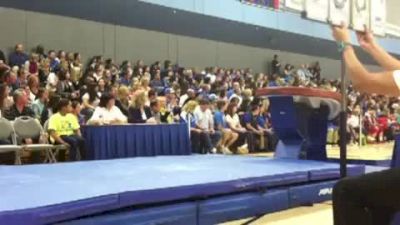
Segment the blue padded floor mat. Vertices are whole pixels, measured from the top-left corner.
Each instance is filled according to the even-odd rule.
[[[308,182],[314,180],[333,179],[338,177],[339,168],[337,164],[321,162],[262,158],[258,157],[208,155],[197,155],[195,156],[169,156],[145,158],[138,158],[70,163],[64,163],[49,165],[7,166],[0,166],[0,189],[2,196],[0,203],[0,221],[8,219],[19,212],[34,214],[36,209],[46,207],[46,212],[51,215],[40,215],[44,217],[58,217],[60,212],[64,210],[72,214],[66,217],[81,216],[82,210],[73,211],[73,207],[87,209],[82,204],[88,204],[94,210],[86,213],[113,209],[130,205],[151,203],[220,194],[225,194],[260,187],[270,187]],[[364,166],[350,166],[350,173],[355,174],[363,173]],[[51,214],[48,209],[52,206],[57,207],[57,213]],[[97,198],[99,206],[95,208]],[[83,201],[81,205],[74,203]],[[323,176],[324,172],[328,176]],[[85,203],[88,199],[92,200]]]

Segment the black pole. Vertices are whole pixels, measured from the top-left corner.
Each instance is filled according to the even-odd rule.
[[[347,176],[347,95],[346,74],[346,66],[343,58],[342,56],[341,65],[342,69],[341,73],[341,93],[342,97],[341,102],[340,125],[340,174],[342,178],[343,178]]]

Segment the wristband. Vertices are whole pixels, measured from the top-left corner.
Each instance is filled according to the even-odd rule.
[[[338,45],[338,50],[340,53],[344,52],[344,50],[348,47],[352,47],[352,44],[348,42],[347,42],[342,41],[337,43]]]

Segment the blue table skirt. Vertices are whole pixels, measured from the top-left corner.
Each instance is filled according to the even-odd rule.
[[[126,125],[104,126],[86,126],[82,127],[82,132],[86,142],[87,157],[91,160],[97,160],[121,158],[164,155],[187,155],[191,154],[190,140],[188,130],[187,124],[170,124],[168,125]]]

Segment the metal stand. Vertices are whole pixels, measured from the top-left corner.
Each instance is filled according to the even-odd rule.
[[[341,64],[342,68],[341,77],[341,92],[342,96],[341,103],[340,124],[340,174],[342,178],[346,177],[347,175],[347,88],[345,76],[346,74],[346,67],[345,62],[343,57],[342,56]]]

